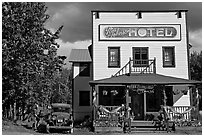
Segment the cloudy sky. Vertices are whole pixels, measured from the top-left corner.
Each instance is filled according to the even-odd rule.
[[[46,27],[54,32],[60,25],[65,25],[61,33],[61,38],[57,41],[61,46],[59,50],[58,49],[58,54],[67,56],[68,58],[72,48],[87,48],[91,43],[92,32],[91,25],[91,11],[94,10],[158,10],[181,9],[188,9],[188,18],[189,38],[190,42],[193,47],[192,47],[191,51],[202,51],[202,2],[174,2],[170,3],[164,2],[165,3],[157,2],[103,2],[105,3],[99,2],[78,2],[74,3],[68,2],[47,2],[46,4],[48,8],[47,12],[51,16],[46,24]]]

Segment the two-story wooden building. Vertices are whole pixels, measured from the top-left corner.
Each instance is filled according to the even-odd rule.
[[[182,107],[182,111],[186,111],[186,107],[191,106],[191,92],[190,87],[199,82],[189,80],[190,75],[189,68],[189,46],[187,22],[187,10],[167,10],[165,11],[92,11],[92,45],[87,49],[73,49],[70,56],[69,61],[72,62],[73,76],[73,106],[74,120],[78,120],[82,119],[87,115],[91,116],[94,121],[95,128],[100,127],[115,127],[116,130],[120,128],[119,124],[117,120],[112,122],[108,121],[120,111],[124,108],[128,108],[129,113],[124,115],[132,118],[132,121],[139,121],[147,119],[148,114],[156,115],[160,109],[160,105],[165,105],[178,107]],[[104,124],[99,119],[106,119]]]

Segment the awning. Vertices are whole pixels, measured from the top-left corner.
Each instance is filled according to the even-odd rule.
[[[90,55],[88,49],[72,49],[69,59],[69,62],[92,62],[91,56]]]
[[[157,74],[133,74],[129,75],[123,75],[116,77],[112,77],[104,79],[92,81],[89,82],[90,85],[105,84],[121,84],[125,85],[132,84],[149,84],[166,85],[189,85],[193,84],[193,85],[197,84],[201,84],[201,81],[198,81],[185,79],[173,77]]]

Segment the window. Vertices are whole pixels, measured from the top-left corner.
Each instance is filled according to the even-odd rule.
[[[120,106],[125,103],[125,87],[121,86],[113,86],[115,87],[107,86],[99,86],[99,105],[110,106]]]
[[[90,91],[79,91],[79,106],[90,106]]]
[[[120,47],[109,47],[108,50],[108,67],[120,67]]]
[[[154,89],[154,93],[146,93],[146,100],[147,108],[147,112],[156,112],[160,110],[160,105],[162,105],[162,95],[163,97],[162,93],[162,89],[161,87],[157,87],[157,85]]]
[[[133,65],[136,66],[147,66],[148,64],[148,48],[146,47],[133,47]]]
[[[164,97],[162,87],[158,86],[155,86],[154,89],[154,93],[146,93],[146,98],[147,112],[158,112],[160,109],[160,105],[163,105],[164,103],[163,101]],[[167,97],[166,101],[166,105],[169,106],[173,106],[173,92],[172,94],[173,87],[171,86],[166,86],[165,89],[166,97]]]
[[[90,64],[88,63],[80,63],[80,69],[79,67],[80,71],[79,76],[84,76],[89,77],[90,75]]]
[[[163,47],[163,67],[175,67],[175,56],[174,47]]]

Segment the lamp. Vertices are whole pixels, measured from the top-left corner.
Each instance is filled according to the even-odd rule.
[[[139,20],[140,19],[142,18],[142,13],[140,11],[136,14]]]
[[[99,12],[97,12],[99,11],[95,12],[95,19],[99,19]]]
[[[176,13],[177,17],[178,18],[182,18],[181,11],[179,11]]]

